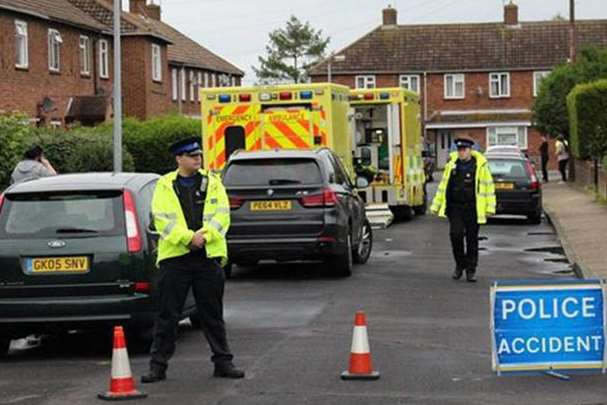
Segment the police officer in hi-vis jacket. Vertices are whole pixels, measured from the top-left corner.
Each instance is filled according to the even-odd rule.
[[[159,282],[159,311],[155,322],[153,342],[151,352],[150,372],[142,377],[143,383],[154,383],[165,379],[168,362],[175,350],[178,323],[188,291],[192,288],[203,331],[213,354],[212,359],[215,365],[214,376],[226,378],[244,378],[244,372],[235,368],[232,362],[233,356],[228,345],[223,315],[223,298],[225,278],[222,266],[227,262],[226,233],[230,224],[230,211],[228,198],[219,176],[201,169],[202,161],[200,143],[196,137],[174,143],[169,150],[176,158],[178,169],[161,177],[157,184],[152,203],[154,225],[160,236],[157,261],[160,269]]]
[[[431,208],[432,213],[448,218],[450,225],[450,236],[456,267],[452,275],[455,280],[461,279],[465,270],[467,282],[476,282],[476,274],[478,263],[478,240],[480,224],[485,224],[488,217],[495,214],[496,208],[496,201],[494,184],[487,160],[481,153],[473,150],[474,141],[465,135],[454,140],[458,151],[451,153],[451,158],[444,170],[443,176]]]

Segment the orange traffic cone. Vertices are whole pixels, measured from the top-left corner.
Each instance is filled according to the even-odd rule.
[[[108,392],[97,394],[100,399],[113,401],[143,398],[147,397],[147,394],[142,393],[136,389],[134,380],[132,376],[124,332],[122,326],[116,326],[114,329],[113,350],[110,387]]]
[[[373,371],[368,339],[366,317],[363,311],[358,311],[355,316],[353,332],[353,338],[351,350],[350,362],[348,371],[344,371],[341,375],[342,380],[376,380],[380,378],[379,372]]]

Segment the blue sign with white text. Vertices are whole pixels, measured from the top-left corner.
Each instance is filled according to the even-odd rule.
[[[492,289],[492,304],[493,362],[494,370],[498,372],[513,372],[559,370],[605,370],[605,325],[604,288],[600,280],[561,280],[535,281],[523,282],[498,282]]]

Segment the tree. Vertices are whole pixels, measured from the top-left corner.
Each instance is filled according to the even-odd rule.
[[[536,99],[533,106],[535,126],[542,132],[555,136],[561,134],[568,138],[570,133],[570,125],[567,107],[567,96],[576,85],[589,82],[607,77],[607,49],[591,48],[583,49],[577,63],[560,65],[546,78],[542,82]]]
[[[308,22],[302,23],[296,16],[291,16],[287,22],[286,27],[277,29],[269,34],[269,43],[266,47],[267,56],[258,58],[260,67],[252,67],[261,83],[277,83],[284,82],[300,83],[308,81],[308,69],[323,58],[330,40],[329,36],[323,39],[322,30],[314,30]]]

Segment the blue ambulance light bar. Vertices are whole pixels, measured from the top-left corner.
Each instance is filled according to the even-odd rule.
[[[231,96],[227,94],[221,94],[223,95],[219,95],[218,100],[221,103],[227,103],[231,102]]]
[[[300,94],[300,99],[305,100],[312,99],[313,97],[313,92],[311,91],[301,91]]]
[[[381,94],[380,92],[380,99],[383,100],[388,100],[390,98],[390,94],[386,92],[382,92]]]

